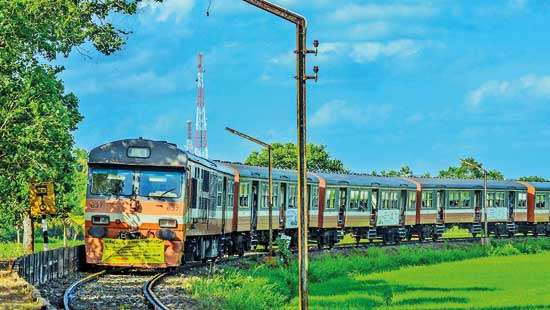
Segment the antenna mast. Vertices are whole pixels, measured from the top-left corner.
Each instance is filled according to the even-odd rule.
[[[195,154],[208,159],[207,127],[207,122],[205,105],[204,96],[204,85],[203,76],[204,72],[203,61],[203,56],[200,52],[198,55],[198,64],[197,81],[197,108],[196,112],[195,133]]]

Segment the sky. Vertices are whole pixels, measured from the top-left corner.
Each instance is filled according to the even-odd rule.
[[[395,169],[408,164],[416,174],[433,173],[459,163],[460,158],[473,156],[488,168],[501,170],[508,179],[532,174],[550,178],[550,3],[545,1],[442,1],[274,0],[308,18],[308,41],[320,40],[319,56],[308,55],[308,71],[314,64],[320,67],[318,83],[309,82],[307,91],[308,141],[325,145],[332,156],[343,161],[347,169],[358,172]],[[84,119],[75,133],[77,146],[88,149],[113,140],[142,137],[173,142],[184,148],[186,139],[186,121],[195,119],[197,54],[203,52],[205,65],[205,97],[208,121],[209,158],[242,162],[258,146],[227,133],[224,128],[229,126],[269,142],[292,142],[296,140],[296,115],[294,49],[294,26],[238,0],[214,0],[207,18],[208,0],[166,0],[163,4],[146,2],[140,6],[139,14],[131,17],[112,16],[111,20],[120,27],[132,31],[124,48],[112,56],[99,55],[89,46],[83,46],[59,62],[67,68],[62,74],[67,90],[77,94]]]

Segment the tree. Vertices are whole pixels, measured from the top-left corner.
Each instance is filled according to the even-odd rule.
[[[316,171],[345,172],[344,164],[339,160],[331,158],[324,145],[312,144],[308,144],[306,149],[307,157],[307,166],[309,171]],[[273,167],[277,168],[292,169],[297,169],[297,148],[295,144],[291,143],[281,144],[283,143],[273,143],[272,147]],[[260,152],[255,151],[250,154],[245,161],[245,164],[259,166],[268,166],[269,162],[267,149],[263,148]]]
[[[525,177],[521,177],[518,179],[519,181],[532,182],[550,182],[550,180],[544,178],[539,176],[527,176]]]
[[[478,162],[472,157],[469,157],[462,160],[459,166],[452,166],[445,170],[441,170],[439,173],[439,177],[455,178],[466,179],[482,179],[484,176],[482,170],[472,167],[464,162],[468,162],[475,166],[482,167],[482,164]],[[502,173],[496,170],[488,170],[488,179],[495,180],[504,180],[504,177]]]
[[[409,177],[413,176],[413,172],[411,168],[407,165],[403,165],[399,170],[390,170],[388,171],[382,170],[379,175],[381,176],[388,177]],[[373,175],[378,175],[375,171]]]
[[[99,53],[110,55],[122,47],[129,32],[114,26],[108,17],[112,12],[122,16],[135,14],[140,0],[59,0],[55,1],[39,0],[0,0],[0,227],[1,238],[12,235],[15,226],[23,220],[24,238],[27,247],[32,247],[32,225],[28,210],[28,192],[30,182],[51,181],[56,182],[56,192],[61,215],[74,206],[69,193],[78,185],[68,177],[74,172],[76,160],[72,151],[74,143],[72,133],[82,118],[78,110],[78,99],[73,93],[66,94],[59,75],[63,68],[49,64],[60,55],[67,56],[85,42],[90,42]]]

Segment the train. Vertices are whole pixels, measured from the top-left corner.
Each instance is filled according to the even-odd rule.
[[[90,150],[88,162],[89,169],[85,215],[85,243],[87,263],[100,266],[150,268],[173,268],[188,262],[213,260],[226,255],[242,255],[259,245],[267,246],[269,238],[269,209],[268,168],[207,159],[180,149],[173,143],[138,138],[110,142]],[[357,242],[363,239],[394,243],[413,238],[424,240],[438,240],[452,225],[466,229],[474,236],[483,234],[482,207],[485,199],[483,180],[468,180],[443,178],[383,177],[348,173],[308,172],[307,184],[308,225],[310,242],[322,248],[335,246],[345,234],[351,234]],[[509,237],[517,234],[550,235],[550,182],[491,181],[487,183],[487,224],[489,234],[501,237]],[[274,238],[284,235],[290,237],[291,247],[297,244],[297,175],[295,170],[273,169],[273,192],[272,225]]]

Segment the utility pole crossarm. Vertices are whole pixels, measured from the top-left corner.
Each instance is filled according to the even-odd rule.
[[[271,145],[262,141],[245,134],[234,129],[227,127],[226,126],[226,130],[236,135],[251,141],[269,149],[271,149]]]
[[[283,8],[275,4],[266,1],[260,0],[242,0],[250,4],[266,11],[287,20],[295,24],[300,24],[305,25],[305,18],[302,16],[289,10]]]

